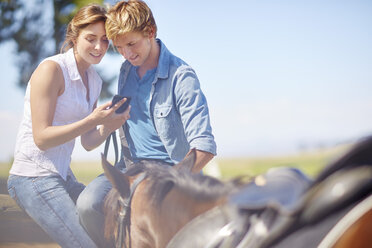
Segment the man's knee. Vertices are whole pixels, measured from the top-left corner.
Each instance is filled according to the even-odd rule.
[[[103,209],[104,201],[105,197],[112,187],[108,180],[104,177],[98,177],[89,184],[87,186],[82,192],[79,196],[77,203],[77,209],[80,217],[84,217],[86,215],[90,215],[96,213],[103,214]]]
[[[76,204],[78,212],[80,216],[84,216],[87,213],[96,212],[96,211],[100,212],[101,207],[100,204],[101,204],[98,199],[97,200],[93,192],[89,192],[84,190],[80,195],[78,199]]]

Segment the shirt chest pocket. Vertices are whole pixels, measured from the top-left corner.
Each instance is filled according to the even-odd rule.
[[[170,138],[167,136],[171,136],[175,127],[174,124],[174,118],[173,113],[175,111],[172,111],[173,107],[172,105],[159,105],[161,106],[156,106],[154,109],[154,123],[157,131],[160,136],[164,138]]]
[[[164,106],[159,106],[155,107],[154,111],[154,115],[156,119],[167,118],[169,116],[172,109],[172,105],[168,105]]]

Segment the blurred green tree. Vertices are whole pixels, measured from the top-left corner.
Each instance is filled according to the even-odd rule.
[[[13,41],[16,45],[16,61],[20,76],[17,85],[25,89],[31,75],[39,63],[46,57],[59,53],[60,48],[64,39],[66,26],[78,9],[90,3],[94,3],[103,4],[104,0],[53,0],[0,0],[0,44],[7,41]],[[103,86],[101,98],[107,98],[113,95],[109,91],[108,86],[114,81],[115,76],[108,78],[106,75],[103,79]]]

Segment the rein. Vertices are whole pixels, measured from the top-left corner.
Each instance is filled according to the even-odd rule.
[[[119,219],[117,237],[118,237],[116,241],[115,247],[118,248],[124,247],[127,248],[125,241],[127,232],[128,232],[129,242],[129,247],[131,247],[130,236],[130,220],[131,202],[136,189],[141,182],[147,177],[146,173],[142,173],[141,175],[136,178],[134,182],[131,186],[130,189],[130,193],[129,197],[124,199],[120,196],[119,197],[119,202],[121,209],[119,213]]]
[[[104,150],[104,155],[106,159],[107,157],[108,152],[111,136],[112,138],[114,147],[115,157],[115,163],[114,163],[115,165],[118,161],[118,145],[116,137],[116,133],[114,130],[106,139]]]

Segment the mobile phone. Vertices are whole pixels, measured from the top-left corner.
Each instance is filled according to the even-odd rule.
[[[128,107],[130,103],[131,99],[131,97],[122,96],[118,95],[114,95],[113,100],[112,98],[112,103],[110,107],[110,108],[112,107],[118,102],[124,98],[126,98],[127,100],[114,112],[119,114],[124,112]]]

